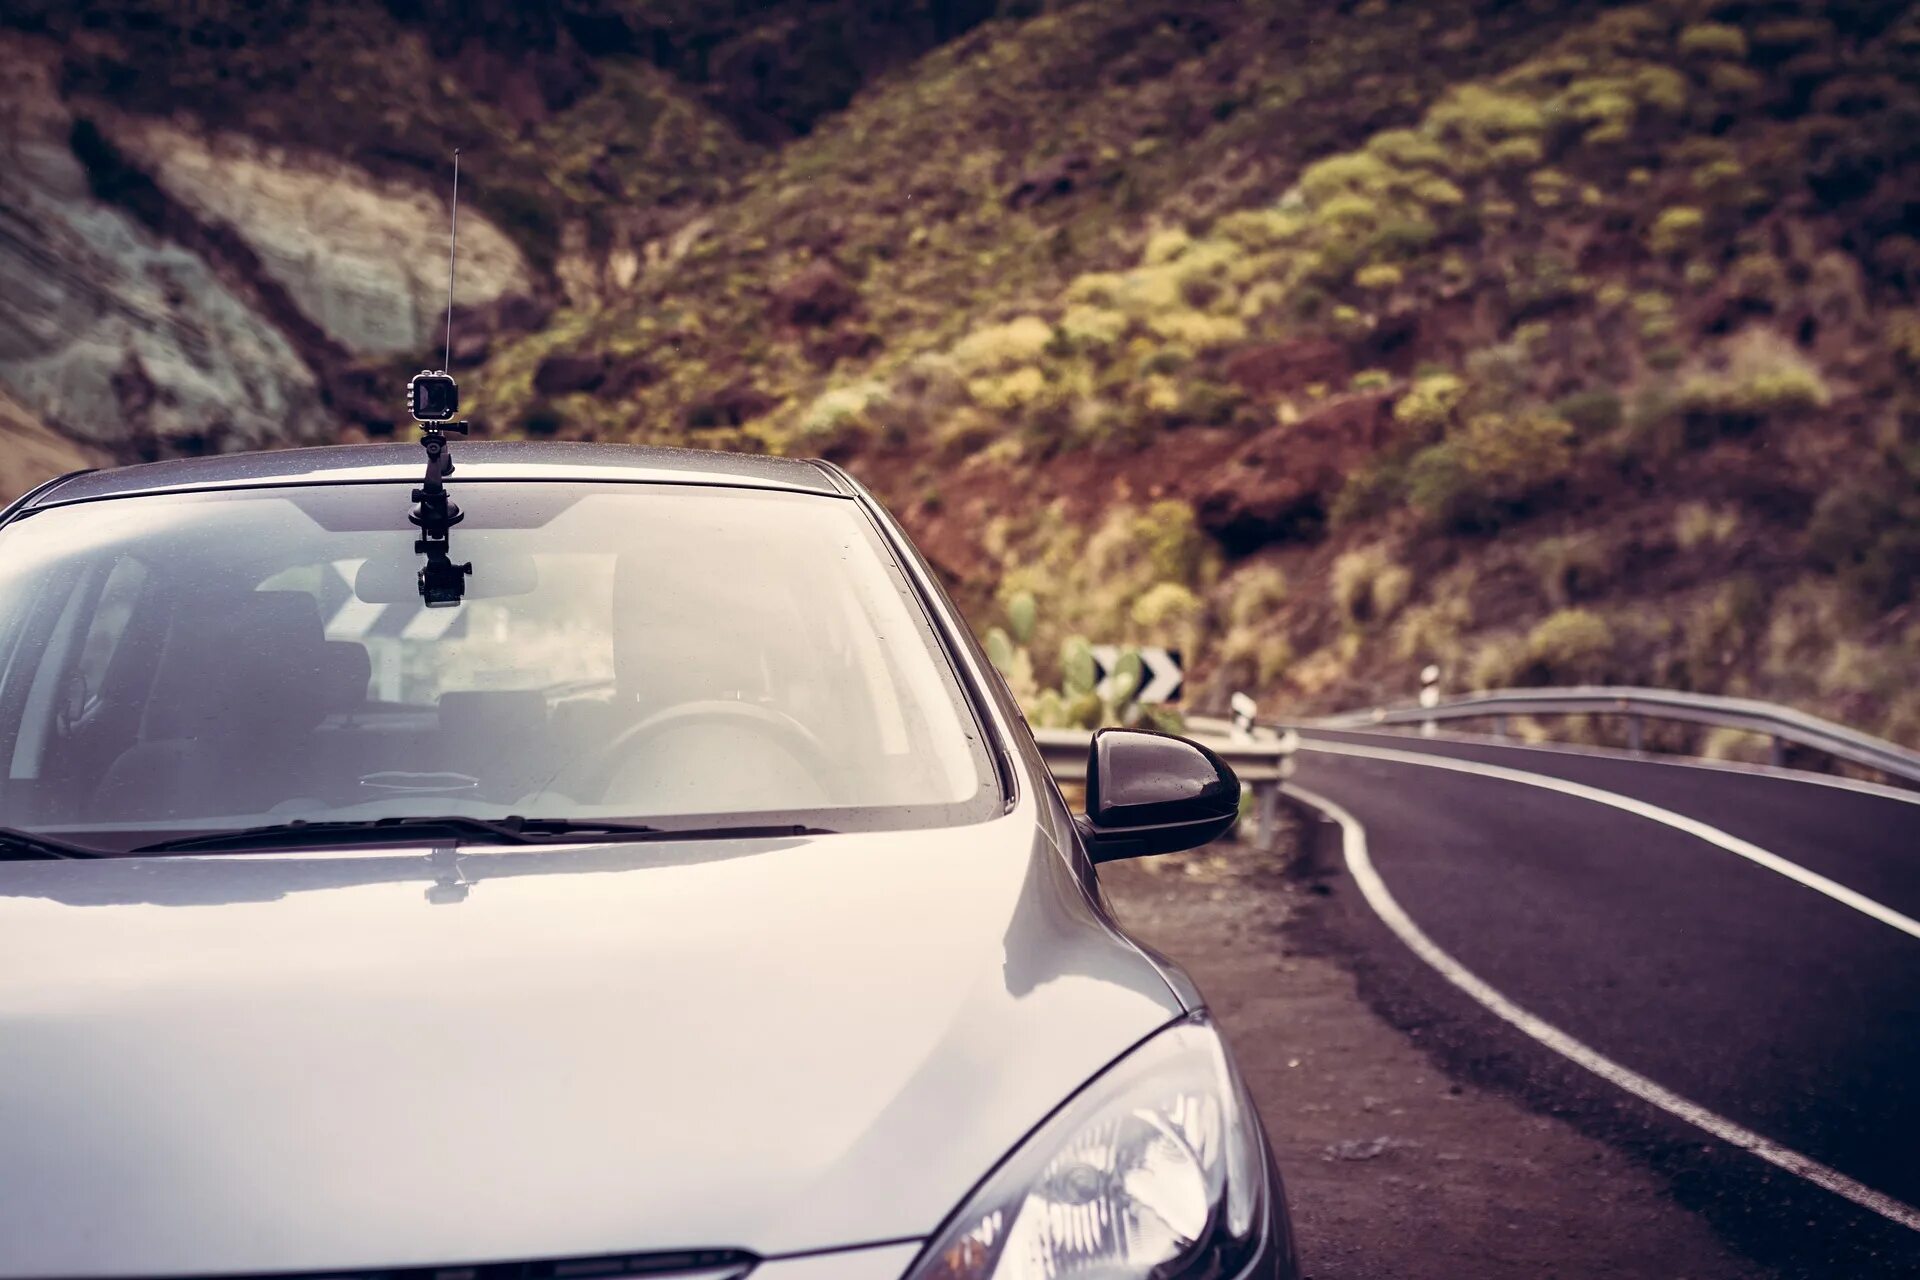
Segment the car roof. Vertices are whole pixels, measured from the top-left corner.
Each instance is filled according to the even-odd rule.
[[[621,444],[458,440],[453,442],[458,481],[578,481],[674,483],[774,489],[842,496],[851,492],[833,469],[814,462],[766,456]],[[426,458],[416,443],[390,443],[303,448],[195,457],[76,474],[37,490],[24,505],[31,508],[142,494],[194,490],[344,483],[419,482]]]

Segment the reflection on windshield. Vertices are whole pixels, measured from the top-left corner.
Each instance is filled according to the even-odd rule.
[[[491,484],[460,532],[476,568],[461,607],[426,609],[416,589],[410,531],[393,529],[393,485],[152,496],[49,509],[0,532],[0,826],[89,835],[89,842],[125,849],[173,832],[226,830],[272,823],[431,815],[707,820],[777,813],[840,829],[953,821],[983,813],[991,788],[970,717],[920,612],[859,509],[840,499],[735,489],[640,485]]]

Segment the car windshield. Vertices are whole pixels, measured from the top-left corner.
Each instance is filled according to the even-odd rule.
[[[453,530],[453,559],[474,564],[463,605],[423,608],[405,486],[381,484],[150,495],[51,507],[0,529],[0,826],[119,852],[178,836],[293,822],[351,822],[427,816],[615,821],[673,827],[785,823],[848,830],[954,823],[988,815],[997,795],[974,719],[922,608],[866,513],[850,499],[679,484],[490,483],[458,486],[467,519]]]

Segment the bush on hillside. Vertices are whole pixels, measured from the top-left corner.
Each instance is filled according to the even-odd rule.
[[[1266,564],[1253,564],[1239,571],[1223,585],[1227,598],[1226,612],[1229,625],[1235,628],[1254,628],[1262,623],[1285,602],[1288,592],[1286,575],[1276,567]]]
[[[1805,545],[1808,557],[1818,566],[1834,574],[1853,596],[1874,612],[1889,610],[1914,598],[1920,585],[1920,497],[1914,496],[1912,480],[1894,471],[1891,477],[1840,484],[1823,495],[1808,526]]]
[[[1707,22],[1691,25],[1681,32],[1678,41],[1679,51],[1684,55],[1709,59],[1742,60],[1748,55],[1748,40],[1740,28],[1726,24]]]
[[[1696,245],[1705,230],[1705,215],[1699,208],[1688,206],[1678,206],[1665,209],[1656,217],[1648,232],[1648,246],[1654,253],[1664,256],[1685,252]]]
[[[1413,507],[1434,525],[1468,529],[1493,527],[1522,506],[1540,490],[1565,476],[1572,466],[1572,429],[1565,421],[1537,409],[1513,415],[1495,413],[1479,414],[1441,443],[1421,451],[1410,462],[1407,475],[1408,495]]]
[[[1407,598],[1412,584],[1411,572],[1396,562],[1385,545],[1376,545],[1342,553],[1333,563],[1330,582],[1333,600],[1338,612],[1349,626],[1364,629],[1382,625],[1391,619]]]
[[[1466,395],[1467,385],[1462,379],[1450,373],[1438,373],[1418,380],[1396,401],[1393,412],[1395,420],[1405,426],[1422,431],[1437,429],[1448,423]]]
[[[1595,437],[1611,432],[1620,426],[1624,417],[1624,410],[1619,394],[1606,388],[1595,388],[1566,396],[1553,404],[1552,412],[1572,425],[1582,436]]]
[[[1527,667],[1523,673],[1530,683],[1545,684],[1602,683],[1607,677],[1615,645],[1614,633],[1604,618],[1588,609],[1573,608],[1559,610],[1536,625],[1529,633],[1526,641]]]
[[[1754,329],[1737,336],[1725,347],[1723,367],[1697,370],[1682,381],[1678,395],[1679,408],[1687,418],[1691,436],[1696,444],[1717,434],[1750,430],[1768,419],[1788,417],[1827,406],[1832,396],[1817,368],[1791,344],[1770,330]]]
[[[974,372],[991,372],[1004,370],[1039,359],[1055,339],[1054,328],[1040,317],[1028,315],[1019,317],[1006,323],[977,329],[956,344],[952,353],[954,359],[962,368]]]

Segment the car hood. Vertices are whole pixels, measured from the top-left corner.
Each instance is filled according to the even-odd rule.
[[[1181,1011],[1160,972],[1090,908],[1065,860],[1019,816],[945,831],[533,850],[373,851],[0,864],[0,1276],[206,1275],[578,1256],[685,1248],[742,1248],[765,1257],[928,1234],[1036,1121],[1100,1068]]]

